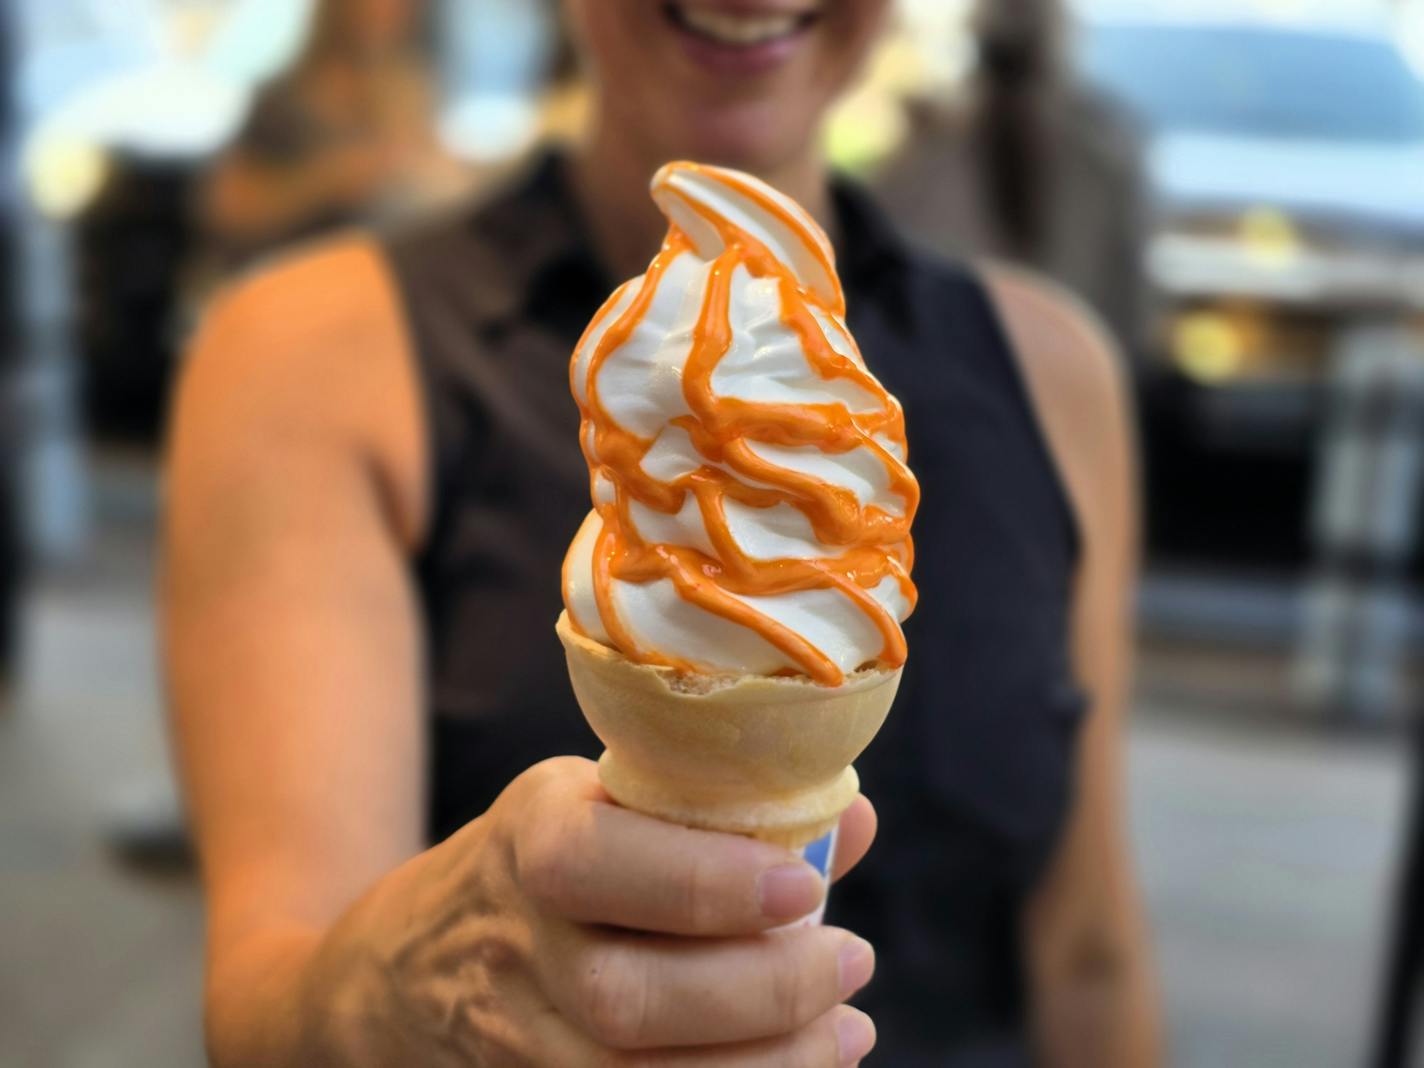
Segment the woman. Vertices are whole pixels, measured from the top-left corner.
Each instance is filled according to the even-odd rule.
[[[200,202],[201,222],[220,268],[229,268],[277,247],[357,220],[400,213],[451,198],[469,187],[470,173],[437,143],[432,98],[421,56],[426,4],[400,0],[324,0],[316,6],[308,45],[290,72],[268,85],[258,96],[243,130],[209,175]]]
[[[1136,892],[1124,848],[1119,760],[1133,505],[1124,397],[1102,337],[1074,308],[1026,277],[973,274],[909,254],[858,192],[830,181],[815,149],[816,121],[867,52],[885,16],[886,0],[566,1],[595,85],[595,129],[572,157],[547,156],[521,185],[459,218],[382,243],[353,238],[309,253],[239,287],[211,314],[185,377],[173,434],[165,585],[168,653],[179,749],[206,868],[210,914],[208,1034],[215,1065],[830,1065],[858,1063],[876,1039],[870,1018],[841,1003],[869,981],[873,949],[835,926],[750,937],[811,909],[822,892],[806,866],[761,843],[668,826],[607,804],[589,761],[556,753],[597,752],[572,702],[551,624],[559,608],[558,563],[589,499],[567,380],[568,352],[615,279],[641,271],[663,233],[645,186],[668,157],[694,157],[754,170],[819,215],[836,236],[853,331],[884,383],[905,400],[922,496],[910,665],[891,724],[859,765],[883,826],[874,860],[835,891],[831,916],[874,941],[882,973],[860,1002],[878,1020],[883,1064],[1013,1065],[1031,1063],[1145,1067],[1155,1062],[1155,1020]],[[838,875],[867,850],[876,816],[861,799],[843,820]]]

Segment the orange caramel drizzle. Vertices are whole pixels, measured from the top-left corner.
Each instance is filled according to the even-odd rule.
[[[612,599],[612,580],[640,583],[669,578],[681,597],[705,610],[755,631],[818,683],[834,687],[845,679],[838,665],[801,635],[733,596],[766,596],[833,587],[854,602],[875,625],[883,640],[876,665],[893,669],[906,661],[905,641],[896,618],[870,593],[886,576],[894,576],[912,608],[917,594],[909,575],[914,557],[909,529],[920,497],[917,482],[904,464],[873,438],[881,433],[905,450],[904,420],[900,404],[856,361],[833,349],[811,307],[842,319],[845,306],[830,254],[810,226],[760,190],[723,172],[701,171],[726,184],[789,227],[817,256],[835,288],[830,302],[810,291],[755,237],[686,197],[685,202],[717,230],[725,248],[713,263],[681,384],[691,415],[675,419],[708,464],[669,483],[652,478],[641,465],[652,442],[619,426],[605,411],[598,394],[598,370],[628,340],[643,319],[671,262],[692,248],[691,239],[674,224],[644,276],[616,290],[590,324],[575,351],[571,377],[586,342],[633,285],[639,286],[631,302],[602,335],[587,364],[580,435],[603,528],[593,549],[593,590],[601,620],[613,645],[631,660],[696,674],[697,666],[640,646],[620,617]],[[739,265],[755,277],[778,280],[783,323],[798,336],[811,369],[823,379],[845,378],[880,402],[872,412],[852,412],[842,404],[772,404],[718,396],[712,389],[713,372],[733,342],[730,318],[731,282]],[[762,460],[747,444],[748,440],[781,446],[812,446],[828,454],[866,448],[884,465],[891,490],[904,500],[903,516],[861,504],[851,490]],[[843,551],[828,558],[759,560],[744,555],[730,532],[724,506],[727,497],[756,509],[788,502],[805,513],[819,541]],[[694,496],[716,557],[689,546],[642,542],[628,511],[631,499],[669,515],[679,511],[688,492]],[[600,475],[617,488],[613,501],[598,502]],[[854,340],[843,334],[858,358]]]

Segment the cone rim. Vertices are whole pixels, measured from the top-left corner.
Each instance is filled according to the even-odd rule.
[[[566,610],[558,616],[556,631],[567,652],[593,662],[608,671],[621,673],[666,693],[669,697],[687,700],[722,700],[765,699],[770,695],[781,701],[818,700],[871,691],[899,677],[904,668],[867,667],[848,674],[839,686],[825,686],[806,676],[773,676],[725,673],[711,673],[692,676],[664,666],[641,664],[630,660],[617,650],[579,633],[573,627]]]

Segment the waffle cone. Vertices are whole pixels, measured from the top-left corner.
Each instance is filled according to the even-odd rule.
[[[573,689],[586,718],[606,747],[598,768],[607,793],[624,806],[682,825],[743,834],[797,849],[829,832],[858,793],[859,780],[851,764],[881,727],[900,683],[900,670],[864,670],[849,676],[841,687],[825,687],[803,678],[719,675],[692,676],[633,662],[617,651],[575,633],[565,613],[560,615],[556,630],[564,645]]]

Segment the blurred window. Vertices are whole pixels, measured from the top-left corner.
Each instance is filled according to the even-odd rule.
[[[125,149],[153,159],[196,157],[217,149],[240,126],[252,86],[284,67],[296,53],[307,27],[312,0],[20,0],[17,9],[18,50],[15,92],[26,141],[27,166],[43,173],[29,175],[32,183],[72,168],[76,154],[96,149]]]
[[[1396,48],[1385,39],[1264,27],[1089,23],[1081,39],[1083,68],[1092,79],[1133,108],[1155,131],[1213,134],[1257,138],[1389,143],[1424,141],[1424,86]]]
[[[555,37],[550,4],[519,0],[441,0],[436,4],[437,50],[441,77],[442,103],[439,123],[442,142],[458,156],[477,162],[492,162],[517,154],[538,134],[539,98],[543,89]]]

